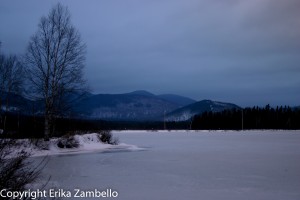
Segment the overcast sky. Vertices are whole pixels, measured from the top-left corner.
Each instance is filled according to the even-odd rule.
[[[86,65],[85,74],[93,93],[123,93],[141,89],[150,91],[155,94],[172,93],[190,97],[196,100],[209,99],[235,103],[242,106],[267,105],[300,105],[300,0],[295,0],[65,0],[60,2],[68,7],[72,17],[72,23],[80,32],[83,40],[87,46]],[[41,16],[47,15],[49,11],[58,1],[42,0],[0,0],[0,40],[2,44],[1,51],[5,53],[24,54],[30,38],[36,31]]]

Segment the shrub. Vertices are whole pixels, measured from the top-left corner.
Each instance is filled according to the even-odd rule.
[[[73,136],[68,135],[64,136],[58,140],[57,145],[60,148],[77,148],[79,147],[79,143],[75,138],[74,136]]]
[[[118,138],[113,137],[113,133],[112,135],[111,131],[107,130],[104,130],[100,132],[99,131],[98,136],[100,141],[104,143],[114,145],[118,145],[119,141]]]
[[[37,138],[32,138],[29,140],[31,144],[32,144],[40,150],[49,150],[49,142],[48,142],[43,139]]]
[[[33,166],[32,162],[28,160],[29,153],[22,151],[16,152],[22,144],[10,139],[0,139],[0,188],[8,188],[12,191],[22,191],[26,189],[25,187],[29,184],[34,183],[40,175],[41,171],[47,163],[45,158],[37,165]],[[3,199],[10,199],[8,198],[0,197]]]

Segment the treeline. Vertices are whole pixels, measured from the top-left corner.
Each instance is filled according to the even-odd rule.
[[[148,130],[152,131],[161,130],[220,130],[231,130],[254,129],[300,129],[300,109],[293,109],[288,106],[272,108],[268,105],[263,108],[255,107],[251,108],[227,110],[220,112],[204,112],[203,114],[194,116],[191,120],[180,122],[147,121],[115,121],[93,120],[86,119],[56,118],[54,123],[56,125],[52,127],[53,137],[57,137],[68,134],[92,132],[102,130]],[[5,133],[0,135],[0,137],[21,138],[42,138],[43,136],[44,124],[45,120],[43,116],[21,115],[14,113],[7,113],[6,124],[6,129]]]
[[[225,110],[221,112],[205,112],[200,115],[196,115],[192,120],[192,129],[200,130],[207,129],[219,129],[230,130],[253,129],[300,129],[300,109],[293,109],[287,106],[282,107],[271,108],[269,104],[263,108],[256,107],[250,108],[241,109]]]
[[[185,121],[186,122],[173,122],[151,121],[113,121],[97,120],[64,118],[56,118],[54,123],[56,126],[52,126],[51,132],[53,132],[52,137],[57,137],[69,134],[79,133],[80,134],[90,132],[97,132],[101,130],[149,130],[151,131],[167,129],[168,130],[178,130],[182,129],[185,130],[190,128],[190,123]],[[20,115],[16,113],[6,113],[6,131],[2,134],[0,134],[0,137],[19,138],[43,138],[44,124],[45,121],[43,116],[24,115]]]

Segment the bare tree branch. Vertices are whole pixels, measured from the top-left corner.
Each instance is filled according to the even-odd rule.
[[[0,53],[0,123],[0,129],[2,129],[5,131],[6,118],[6,114],[9,109],[10,97],[11,99],[11,94],[17,94],[21,93],[24,79],[23,67],[22,66],[18,60],[16,56],[12,55],[8,56],[4,56],[6,55]],[[2,119],[4,115],[4,120],[2,120]]]
[[[33,163],[28,160],[29,154],[21,150],[18,154],[12,156],[14,152],[21,144],[14,140],[8,139],[1,139],[0,142],[0,188],[5,188],[9,189],[13,191],[21,191],[25,190],[26,185],[35,182],[40,175],[42,170],[48,162],[48,158],[46,157],[39,162],[34,165]]]
[[[85,46],[82,42],[79,32],[71,25],[70,14],[67,8],[58,3],[50,12],[47,17],[42,17],[38,26],[38,30],[31,39],[25,56],[26,70],[36,98],[43,99],[45,106],[45,139],[49,139],[51,118],[57,115],[67,108],[67,96],[76,91],[84,91],[85,87],[85,81],[83,78],[83,72],[85,57]]]

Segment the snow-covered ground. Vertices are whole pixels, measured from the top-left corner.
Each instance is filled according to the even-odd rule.
[[[50,156],[50,160],[43,172],[45,179],[49,176],[51,177],[48,187],[63,188],[69,190],[80,189],[84,191],[111,189],[119,193],[116,199],[129,200],[151,200],[155,199],[166,200],[173,199],[198,200],[283,200],[300,200],[300,131],[201,131],[197,132],[191,131],[161,131],[157,132],[137,131],[129,131],[117,132],[112,132],[123,143],[137,145],[129,151],[124,148],[80,154]],[[38,161],[40,157],[33,158]],[[79,198],[66,198],[70,200]]]
[[[76,135],[74,137],[77,142],[78,140],[79,148],[59,148],[57,144],[59,139],[60,138],[53,138],[48,142],[44,142],[42,138],[37,142],[32,140],[26,139],[19,140],[17,141],[23,145],[17,146],[17,149],[12,152],[10,156],[15,156],[18,152],[23,151],[29,152],[31,157],[44,156],[65,155],[72,154],[76,154],[96,152],[112,151],[125,150],[129,151],[132,150],[139,150],[138,146],[121,143],[117,145],[113,145],[102,143],[99,139],[96,133],[90,133],[92,134]],[[36,142],[40,145],[35,145]]]

